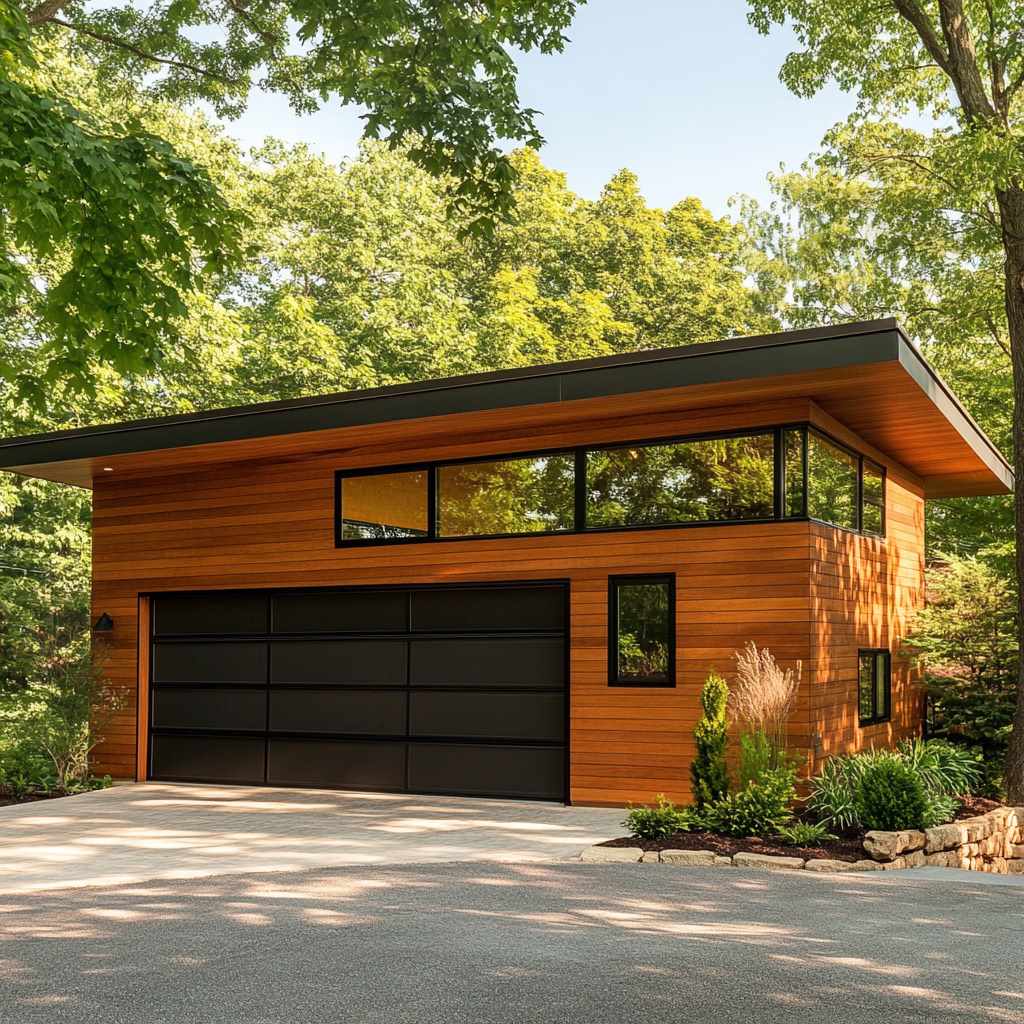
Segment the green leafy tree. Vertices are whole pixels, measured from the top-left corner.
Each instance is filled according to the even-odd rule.
[[[924,669],[927,688],[935,703],[936,721],[941,731],[981,747],[986,764],[1001,763],[1010,734],[1015,705],[1018,662],[1016,595],[1012,586],[996,567],[980,559],[953,557],[928,571],[928,604],[916,617],[905,642]]]
[[[0,337],[0,383],[39,403],[52,381],[69,379],[87,387],[89,361],[103,361],[126,371],[151,369],[159,353],[177,337],[176,320],[186,312],[185,296],[222,271],[238,250],[240,216],[231,209],[207,173],[132,116],[119,119],[99,110],[82,110],[64,94],[59,49],[33,46],[25,14],[16,5],[0,3],[0,303],[6,315]],[[27,372],[22,351],[26,345],[41,346],[48,356],[42,376]]]
[[[728,686],[725,680],[713,671],[704,683],[701,694],[702,716],[694,731],[696,755],[691,765],[691,775],[694,803],[699,809],[724,797],[728,790],[728,778],[726,761]]]
[[[811,95],[830,81],[859,94],[860,108],[852,123],[872,160],[924,167],[943,209],[957,211],[966,231],[975,226],[996,233],[1001,245],[1004,321],[1014,380],[1013,445],[1016,476],[1024,479],[1024,148],[1024,99],[1024,37],[1020,7],[1011,0],[881,0],[854,0],[840,5],[822,0],[749,0],[751,22],[765,34],[776,24],[789,23],[801,47],[787,57],[781,72],[782,81],[799,95]],[[1024,801],[1024,675],[1018,681],[1017,707],[1006,767],[1006,789],[1011,800]],[[907,135],[891,129],[892,123],[914,109],[935,118],[933,131]],[[1016,563],[1018,579],[1024,578],[1024,491],[1018,488],[1015,498]]]
[[[394,141],[415,138],[409,156],[429,173],[451,176],[448,198],[476,226],[492,228],[494,214],[508,214],[513,206],[513,169],[498,140],[513,140],[538,149],[541,143],[536,111],[524,106],[518,97],[515,52],[559,52],[567,41],[564,34],[579,5],[575,0],[486,0],[458,4],[445,0],[250,0],[220,4],[107,1],[85,5],[77,0],[31,0],[26,5],[27,19],[37,33],[64,34],[104,79],[132,83],[154,97],[180,104],[204,99],[221,115],[234,116],[243,111],[253,87],[284,95],[298,113],[313,111],[330,97],[365,109],[365,135]]]

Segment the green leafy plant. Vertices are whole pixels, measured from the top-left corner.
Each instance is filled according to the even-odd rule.
[[[826,826],[820,823],[796,821],[790,824],[778,827],[776,835],[784,844],[800,847],[811,847],[820,845],[826,841],[835,840],[837,836],[829,832]]]
[[[893,831],[928,827],[932,811],[927,790],[920,776],[897,754],[879,757],[864,769],[857,782],[856,797],[857,817],[865,829]]]
[[[702,716],[695,729],[696,755],[691,765],[691,777],[694,802],[698,808],[713,803],[726,795],[728,790],[728,778],[726,762],[728,685],[719,674],[712,672],[707,678],[701,692]]]
[[[736,676],[729,698],[731,715],[745,733],[755,737],[758,748],[750,751],[751,757],[767,754],[768,768],[781,769],[787,763],[786,742],[788,721],[799,689],[801,670],[799,661],[793,669],[783,669],[768,649],[760,649],[751,641],[745,648],[735,654]]]
[[[738,789],[742,789],[761,778],[764,773],[772,769],[779,758],[772,742],[763,731],[741,733],[739,740]]]
[[[57,788],[57,781],[52,762],[45,754],[25,743],[20,743],[0,751],[0,794],[20,801],[34,794],[49,792]]]
[[[901,742],[897,749],[904,762],[916,772],[930,793],[949,797],[970,794],[983,777],[979,756],[970,749],[937,739],[926,740],[914,739]]]
[[[706,807],[700,813],[700,823],[709,830],[736,837],[775,835],[792,817],[791,807],[796,798],[795,770],[789,766],[765,771],[758,780]]]
[[[853,758],[842,758],[834,757],[826,762],[818,775],[810,780],[810,793],[807,803],[808,809],[823,825],[837,828],[843,831],[852,829],[860,824],[856,802],[856,785],[858,774],[854,769]]]
[[[627,815],[622,824],[634,838],[646,841],[657,841],[668,837],[677,832],[690,830],[694,821],[688,809],[679,807],[671,802],[662,794],[658,794],[653,806],[641,806],[629,807]]]

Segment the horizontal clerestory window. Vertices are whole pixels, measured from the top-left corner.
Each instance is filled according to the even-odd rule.
[[[883,536],[885,523],[885,469],[805,424],[742,432],[470,459],[434,464],[340,471],[336,475],[336,542],[339,546],[691,526],[790,519],[819,521],[852,530]]]

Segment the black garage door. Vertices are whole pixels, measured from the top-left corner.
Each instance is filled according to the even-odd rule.
[[[153,779],[449,793],[563,800],[566,796],[566,590],[562,584],[171,594],[152,597],[149,777]]]

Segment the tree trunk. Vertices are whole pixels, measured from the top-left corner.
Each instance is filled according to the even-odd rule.
[[[1014,402],[1013,411],[1013,464],[1016,482],[1014,497],[1016,548],[1018,631],[1018,651],[1024,653],[1024,187],[1014,187],[997,192],[1005,256],[1005,300],[1012,359]],[[1020,806],[1024,805],[1024,655],[1018,658],[1018,687],[1016,708],[1006,761],[1005,780],[1008,802]]]

